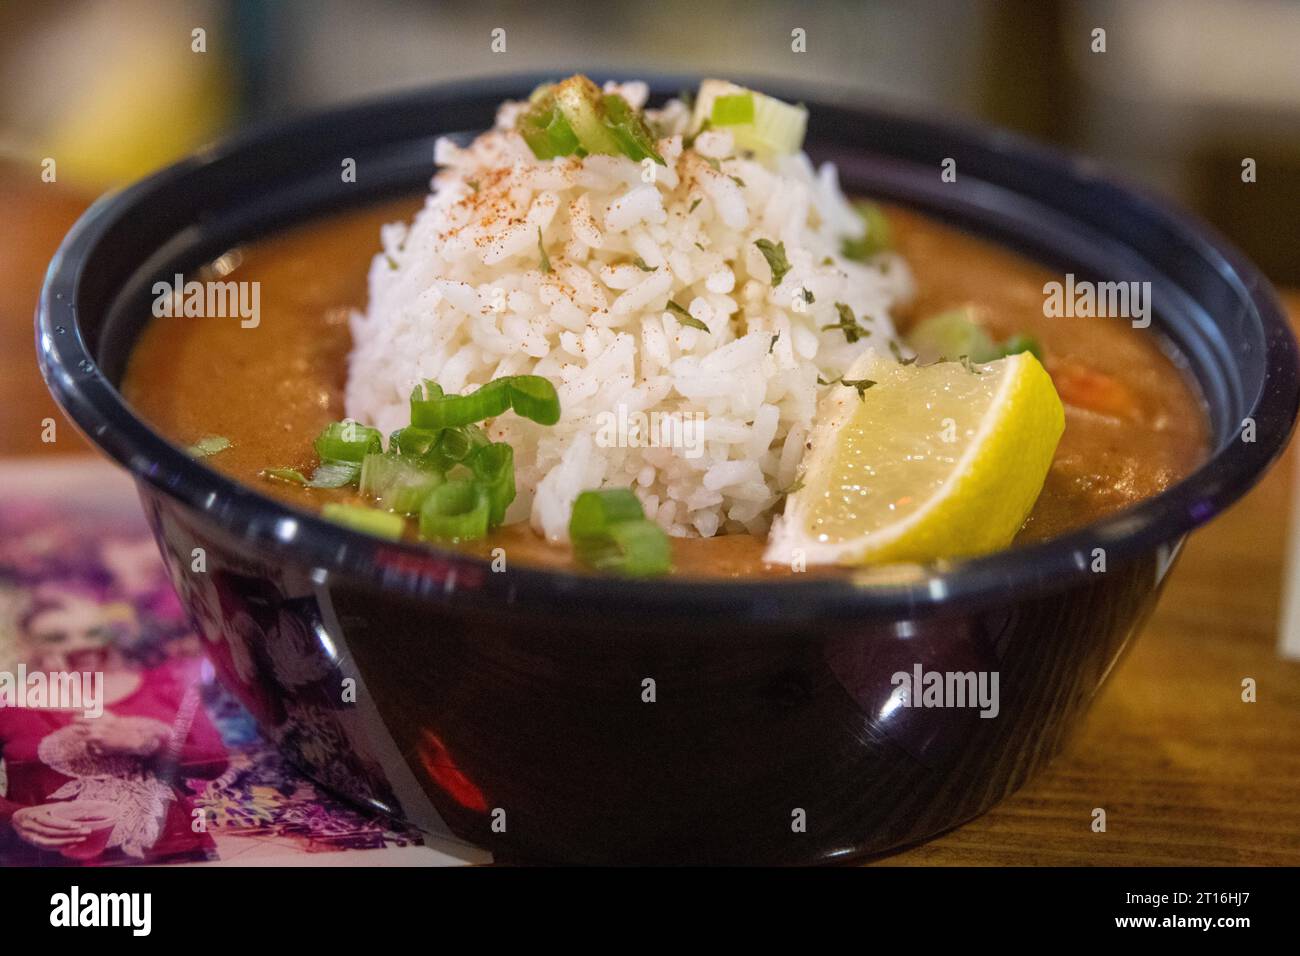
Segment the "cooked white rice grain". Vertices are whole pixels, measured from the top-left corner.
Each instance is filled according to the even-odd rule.
[[[842,259],[839,243],[863,228],[829,164],[818,170],[802,152],[766,164],[737,155],[726,129],[700,134],[691,150],[681,144],[690,111],[675,101],[647,117],[664,135],[656,146],[667,162],[646,182],[646,165],[610,155],[537,161],[512,126],[520,104],[504,104],[495,127],[465,148],[440,140],[432,192],[412,223],[387,226],[369,275],[369,307],[352,318],[353,345],[345,397],[347,416],[390,431],[407,423],[409,390],[422,379],[434,379],[450,393],[464,393],[502,374],[541,374],[557,385],[563,413],[559,424],[547,429],[509,414],[489,424],[490,435],[514,446],[519,496],[508,514],[557,541],[565,539],[572,502],[580,491],[604,486],[632,486],[650,516],[672,535],[707,536],[727,532],[764,533],[783,493],[794,481],[822,381],[834,380],[867,348],[884,349],[895,337],[890,312],[913,292],[910,274],[901,258],[886,253],[865,264]],[[754,243],[760,239],[783,243],[790,269],[774,288],[771,267]],[[850,344],[839,329],[836,302],[847,305],[870,335]],[[645,84],[612,85],[635,106],[645,101]],[[543,267],[538,234],[550,265]],[[610,427],[621,416],[631,427]],[[668,304],[687,310],[693,323]]]

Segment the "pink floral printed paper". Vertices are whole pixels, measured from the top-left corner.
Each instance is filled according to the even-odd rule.
[[[252,718],[217,681],[166,575],[129,480],[97,458],[0,464],[0,865],[108,865],[198,863],[286,863],[454,865],[485,860],[484,854],[439,840],[339,801],[297,772],[260,735]],[[42,687],[41,675],[84,675],[83,695],[74,699],[66,676],[59,695],[53,678]]]

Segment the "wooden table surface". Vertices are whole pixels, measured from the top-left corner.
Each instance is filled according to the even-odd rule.
[[[1036,779],[983,817],[925,844],[877,861],[877,865],[1147,864],[1300,864],[1300,663],[1281,660],[1276,650],[1294,447],[1254,490],[1225,515],[1190,538],[1152,619],[1107,686],[1074,741]],[[0,455],[88,453],[86,445],[60,417],[59,439],[53,446],[40,442],[41,419],[59,414],[40,380],[34,357],[32,318],[45,265],[86,199],[59,186],[41,183],[36,169],[0,163],[0,209],[5,210],[6,228],[0,231]],[[1242,703],[1241,683],[1248,676],[1257,681],[1257,703]],[[1106,809],[1107,832],[1092,832],[1092,810]],[[1285,296],[1294,320],[1300,320],[1300,293]]]

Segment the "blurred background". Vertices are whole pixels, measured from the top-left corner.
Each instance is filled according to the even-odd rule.
[[[643,70],[788,77],[809,85],[829,84],[909,110],[998,124],[1094,158],[1102,166],[1168,194],[1218,225],[1284,290],[1300,287],[1300,3],[1295,0],[1071,0],[822,0],[603,0],[600,4],[431,0],[0,0],[0,204],[7,228],[0,230],[0,377],[25,397],[0,403],[0,434],[15,436],[16,450],[43,451],[30,425],[33,411],[57,415],[36,371],[30,328],[41,277],[62,236],[97,194],[141,176],[248,123],[439,81],[511,72],[568,73],[580,68],[634,75]],[[1253,159],[1258,182],[1242,182],[1242,162]],[[793,50],[792,32],[802,30],[805,52]]]
[[[1223,229],[1280,284],[1300,284],[1300,83],[1300,4],[1289,0],[1143,0],[1054,0],[800,3],[793,0],[663,0],[590,4],[391,0],[49,0],[0,4],[0,153],[11,166],[56,157],[59,182],[89,194],[137,176],[251,120],[453,78],[513,71],[570,71],[576,67],[766,74],[829,82],[912,108],[997,123],[1076,150],[1179,199]],[[1261,189],[1241,183],[1241,162],[1256,159]],[[806,30],[807,52],[791,52],[791,30]],[[505,29],[505,52],[492,50],[492,30]],[[1095,51],[1097,28],[1105,30],[1105,53]]]

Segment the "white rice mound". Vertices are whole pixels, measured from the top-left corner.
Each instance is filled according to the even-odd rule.
[[[369,274],[369,308],[351,318],[353,341],[345,399],[347,416],[389,432],[408,424],[410,389],[424,379],[436,380],[448,394],[465,393],[499,376],[534,373],[553,381],[563,411],[558,425],[546,428],[509,413],[487,424],[491,438],[514,446],[518,494],[506,521],[527,520],[551,541],[565,541],[572,502],[581,490],[631,485],[651,517],[673,536],[702,536],[738,532],[766,535],[774,510],[796,478],[820,393],[866,349],[884,350],[896,337],[889,313],[912,293],[911,275],[900,257],[885,252],[864,265],[839,256],[842,238],[862,235],[863,223],[841,192],[833,165],[815,169],[803,152],[764,163],[736,154],[726,128],[704,132],[683,150],[690,111],[677,100],[646,114],[667,167],[603,155],[538,161],[512,126],[523,103],[504,103],[494,127],[465,148],[441,139],[432,191],[411,224],[388,224]],[[761,239],[782,242],[791,268],[775,288],[767,260],[754,243]],[[870,335],[850,344],[841,329],[821,330],[841,320],[835,303],[846,304]],[[639,109],[647,99],[645,84],[606,85]],[[672,299],[709,330],[686,326],[666,304]],[[543,272],[538,230],[551,271]]]

